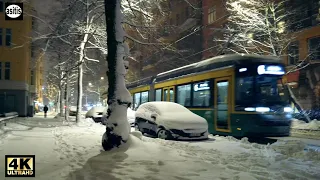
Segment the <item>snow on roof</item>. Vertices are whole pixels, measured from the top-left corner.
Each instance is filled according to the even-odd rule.
[[[139,106],[142,107],[146,107],[155,108],[159,111],[161,112],[159,113],[164,112],[174,112],[189,111],[188,109],[181,105],[176,103],[170,102],[156,101],[154,102],[149,102],[143,103],[143,104]]]
[[[280,61],[282,60],[275,56],[251,55],[247,54],[229,54],[227,55],[223,55],[210,58],[199,62],[184,66],[161,73],[160,72],[157,76],[165,75],[166,74],[183,69],[190,67],[195,67],[204,66],[212,63],[234,60],[236,61],[239,60],[253,59],[268,60]]]

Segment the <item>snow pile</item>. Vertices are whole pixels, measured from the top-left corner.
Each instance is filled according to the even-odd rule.
[[[271,145],[271,146],[275,151],[281,153],[283,156],[280,158],[297,158],[302,159],[308,161],[319,161],[320,163],[320,152],[315,152],[314,150],[304,151],[306,148],[306,144],[298,140],[292,140],[288,141],[279,141]]]
[[[307,123],[304,121],[299,120],[297,119],[293,119],[292,122],[291,128],[296,129],[312,130],[320,130],[320,121],[316,120],[317,119],[310,121],[312,122]]]
[[[114,149],[108,152],[101,151],[101,138],[105,130],[105,126],[93,122],[89,119],[84,119],[79,123],[87,126],[74,125],[51,128],[34,128],[27,131],[13,131],[12,135],[3,139],[3,143],[0,147],[0,161],[4,160],[4,154],[36,154],[36,179],[49,179],[56,180],[66,179],[71,180],[86,179],[107,180],[124,179],[150,179],[154,180],[163,179],[173,180],[182,179],[195,179],[199,180],[220,179],[254,180],[259,179],[281,179],[285,180],[298,179],[308,179],[315,180],[320,179],[318,152],[304,152],[304,144],[297,141],[287,142],[283,141],[270,145],[250,143],[246,137],[240,140],[230,137],[212,136],[206,141],[169,141],[145,137],[139,132],[133,131],[128,138],[128,142],[118,149]],[[4,173],[4,163],[0,163],[0,174]]]
[[[101,125],[99,123],[95,123],[95,121],[91,118],[86,118],[84,119],[80,119],[78,123],[77,122],[77,126],[84,127],[96,126],[100,127]]]
[[[6,126],[2,126],[1,129],[5,131],[25,131],[30,129],[31,127],[24,125],[16,123],[6,123]]]

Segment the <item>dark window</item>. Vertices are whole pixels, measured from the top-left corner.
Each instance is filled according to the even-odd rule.
[[[6,29],[6,46],[11,46],[12,42],[11,43],[12,39],[12,33],[11,29]]]
[[[180,23],[180,15],[178,14],[176,14],[176,25],[178,26]]]
[[[4,2],[2,1],[0,1],[0,12],[4,12]]]
[[[36,18],[32,17],[32,27],[34,27],[35,23],[35,19]]]
[[[141,104],[146,103],[144,102],[148,102],[149,98],[149,96],[147,95],[149,95],[148,91],[144,91],[146,92],[141,92]]]
[[[10,70],[11,66],[10,68],[10,62],[5,62],[5,80],[10,80]]]
[[[187,20],[189,16],[189,6],[188,6],[185,11],[185,14]]]
[[[3,35],[3,30],[4,29],[0,28],[0,46],[2,46],[3,42],[3,37],[2,39]]]
[[[297,63],[299,60],[299,42],[298,41],[290,43],[289,47],[288,48],[288,63],[289,65],[293,65]]]
[[[31,85],[34,85],[34,71],[31,71],[31,83],[30,81]]]
[[[244,77],[242,78],[238,78],[236,83],[236,105],[240,104],[245,101],[243,100],[251,101],[253,98],[253,93],[254,88],[253,85],[254,81],[253,77]]]
[[[15,111],[15,96],[11,95],[7,95],[9,96],[6,96],[6,100],[5,104],[6,108],[6,111],[9,112]]]
[[[185,85],[177,86],[177,103],[182,105],[185,106],[191,106],[191,84],[187,84],[189,85]]]
[[[157,89],[155,92],[155,101],[161,101],[162,99],[162,89]]]
[[[211,95],[210,81],[203,81],[205,82],[194,83],[193,86],[193,106],[198,107],[209,107],[211,103],[210,104],[211,98],[210,99]]]
[[[190,5],[188,8],[188,15],[189,13],[188,17],[193,17],[194,13],[193,15],[193,9]]]
[[[290,22],[292,22],[289,26],[291,30],[295,31],[314,26],[319,25],[320,21],[319,21],[318,17],[320,5],[319,0],[307,0],[309,1],[301,0],[297,0],[293,1],[289,1],[289,3],[287,7],[287,12],[291,12],[290,16],[287,18],[290,18]]]
[[[31,57],[34,57],[34,53],[35,49],[33,42],[31,45]]]
[[[2,78],[2,62],[0,62],[0,81]]]
[[[310,60],[320,60],[320,37],[314,37],[316,38],[312,38],[308,40],[309,50],[309,54]]]

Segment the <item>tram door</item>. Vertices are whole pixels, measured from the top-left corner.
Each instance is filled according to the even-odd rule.
[[[215,79],[215,85],[214,92],[215,90],[214,97],[214,111],[215,109],[214,118],[214,126],[216,130],[216,131],[225,132],[231,132],[230,124],[230,120],[231,100],[231,77],[225,77],[223,78],[219,78]]]
[[[174,97],[175,93],[174,90],[174,86],[170,86],[172,87],[167,87],[163,88],[163,101],[175,102],[174,101]]]

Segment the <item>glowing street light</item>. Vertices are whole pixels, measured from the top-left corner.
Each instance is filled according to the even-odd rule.
[[[101,80],[104,80],[104,77],[101,77]]]
[[[89,86],[92,86],[92,84],[93,83],[89,82]]]

